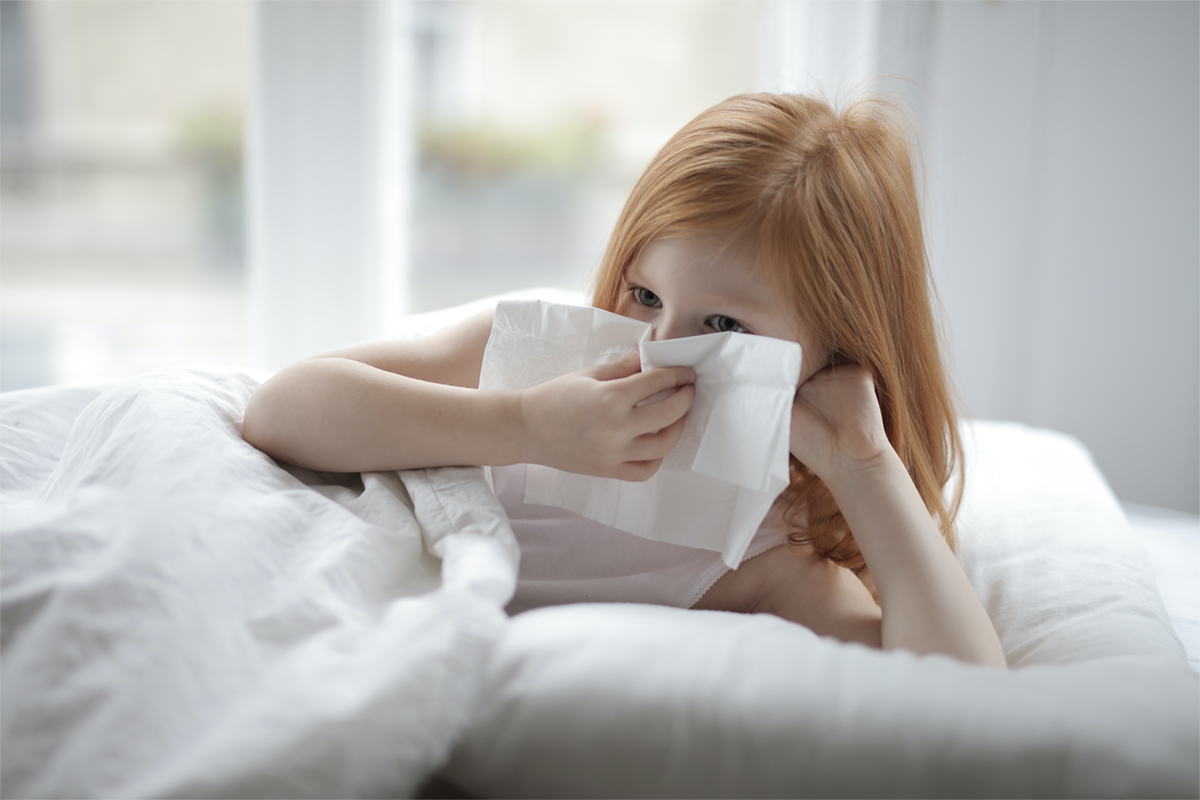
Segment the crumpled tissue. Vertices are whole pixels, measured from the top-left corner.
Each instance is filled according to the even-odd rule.
[[[696,372],[695,395],[681,438],[654,476],[641,483],[569,473],[541,465],[528,465],[524,502],[559,507],[608,526],[649,539],[720,552],[726,565],[736,568],[772,504],[789,482],[788,458],[791,410],[802,360],[801,347],[794,342],[742,333],[728,332],[651,342],[651,325],[599,309],[533,300],[500,301],[481,369],[480,389],[525,389],[570,372],[639,352],[642,369],[689,365]]]

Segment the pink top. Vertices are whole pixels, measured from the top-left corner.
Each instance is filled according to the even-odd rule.
[[[622,602],[655,604],[688,608],[695,604],[728,569],[717,552],[648,540],[601,524],[554,506],[524,504],[525,468],[524,464],[491,469],[495,491],[508,515],[522,552],[516,595],[506,608],[511,615],[542,606],[582,602]],[[769,515],[747,548],[744,561],[786,542],[785,529]]]

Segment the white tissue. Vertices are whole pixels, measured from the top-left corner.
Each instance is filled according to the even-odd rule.
[[[695,396],[680,440],[651,479],[640,483],[581,475],[533,464],[528,466],[524,502],[560,507],[614,528],[649,539],[720,552],[725,563],[735,569],[776,497],[789,485],[788,456],[791,409],[802,357],[798,343],[732,332],[650,342],[651,325],[598,309],[532,300],[499,302],[481,370],[480,389],[525,389],[566,373],[640,352],[642,369],[669,366],[690,366],[696,371]]]

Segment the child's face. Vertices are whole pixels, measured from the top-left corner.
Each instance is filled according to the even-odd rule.
[[[801,384],[826,364],[827,354],[818,351],[804,327],[778,305],[769,285],[751,266],[748,252],[734,247],[719,252],[711,239],[696,234],[682,237],[654,239],[627,269],[617,313],[652,324],[652,340],[662,340],[725,331],[745,332],[798,342],[803,350]]]

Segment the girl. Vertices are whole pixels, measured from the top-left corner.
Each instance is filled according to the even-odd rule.
[[[672,138],[641,175],[617,223],[595,283],[594,305],[650,323],[655,340],[730,330],[791,340],[801,344],[804,364],[793,408],[790,448],[792,477],[737,571],[724,568],[717,554],[640,539],[553,508],[522,503],[523,464],[535,463],[590,475],[645,481],[680,437],[695,375],[685,367],[640,372],[636,357],[583,370],[517,393],[477,389],[492,311],[423,339],[351,347],[291,365],[262,385],[250,400],[243,425],[246,440],[281,460],[321,471],[373,471],[469,464],[488,465],[522,548],[520,586],[510,610],[557,602],[622,600],[781,616],[825,636],[1003,667],[1005,660],[996,633],[951,550],[958,495],[948,502],[942,491],[962,459],[951,395],[938,350],[929,274],[906,126],[898,109],[879,99],[858,100],[841,111],[805,95],[738,95],[702,113]],[[667,400],[638,408],[639,401],[673,388]]]

